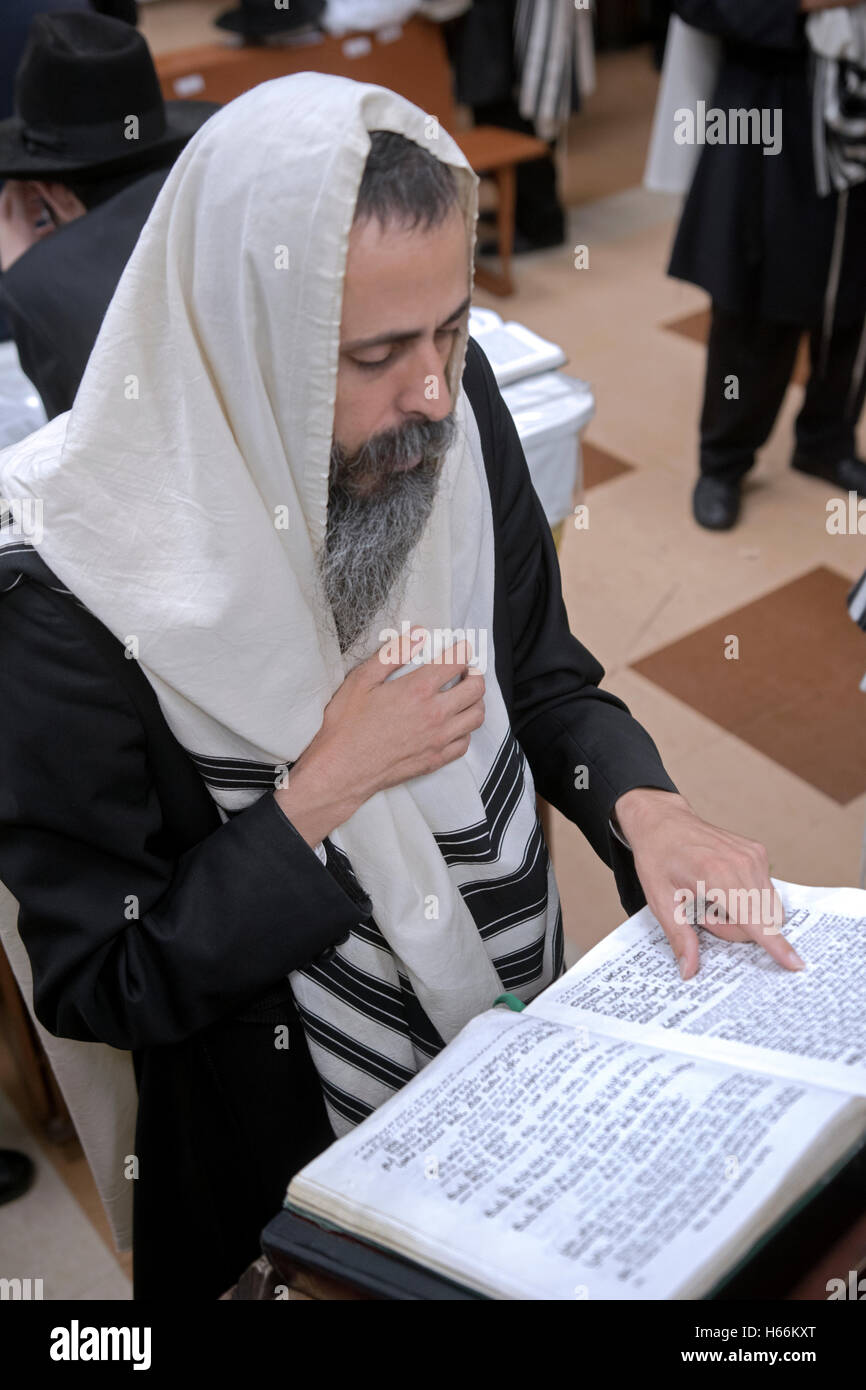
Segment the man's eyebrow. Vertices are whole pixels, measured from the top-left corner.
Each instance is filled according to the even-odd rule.
[[[341,351],[352,351],[392,343],[408,341],[421,336],[422,330],[411,330],[400,332],[388,332],[380,334],[372,338],[352,341],[341,346]],[[471,296],[467,296],[462,302],[437,328],[444,328],[454,320],[463,314],[471,304]]]

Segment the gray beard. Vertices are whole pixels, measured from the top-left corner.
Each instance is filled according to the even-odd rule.
[[[457,428],[452,414],[441,421],[412,424],[396,432],[375,436],[350,458],[336,442],[332,443],[326,537],[319,558],[319,577],[335,621],[341,653],[350,652],[390,597],[399,598],[398,582],[408,579],[407,563],[424,530],[437,494],[442,462]],[[397,471],[399,463],[421,458],[413,468]]]

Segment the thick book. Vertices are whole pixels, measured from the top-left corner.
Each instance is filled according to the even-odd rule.
[[[523,325],[513,321],[504,322],[495,311],[473,307],[470,312],[469,331],[482,348],[493,370],[497,384],[501,387],[532,375],[551,371],[565,364],[568,359],[561,347],[539,336]]]
[[[806,970],[788,973],[755,943],[728,943],[701,929],[701,969],[691,981],[681,981],[667,939],[647,908],[632,917],[524,1008],[493,1007],[477,1017],[405,1087],[291,1179],[284,1206],[315,1246],[315,1228],[365,1246],[372,1292],[413,1279],[470,1296],[500,1299],[686,1299],[707,1297],[850,1162],[866,1142],[866,892],[776,882],[788,914],[783,932],[806,962]]]

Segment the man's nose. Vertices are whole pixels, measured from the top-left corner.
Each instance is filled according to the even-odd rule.
[[[431,421],[439,421],[450,413],[452,405],[441,356],[431,342],[411,354],[411,361],[407,361],[397,403],[402,414],[419,414]]]

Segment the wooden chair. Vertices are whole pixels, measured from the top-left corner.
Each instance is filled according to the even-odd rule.
[[[159,55],[154,59],[165,99],[191,98],[226,103],[261,82],[294,72],[313,71],[333,74],[391,88],[431,115],[457,142],[476,174],[493,179],[497,188],[497,241],[500,270],[478,265],[475,283],[495,294],[506,295],[513,293],[511,266],[517,164],[549,154],[547,144],[535,137],[490,125],[458,130],[449,63],[441,30],[435,23],[414,17],[402,25],[393,25],[374,34],[358,33],[339,38],[323,35],[320,42],[270,47],[253,46],[231,47],[215,43]]]
[[[73,1138],[75,1132],[67,1107],[16,980],[4,948],[0,942],[0,1017],[8,1044],[18,1068],[20,1080],[30,1111],[30,1118],[38,1124],[51,1142],[63,1144]]]

